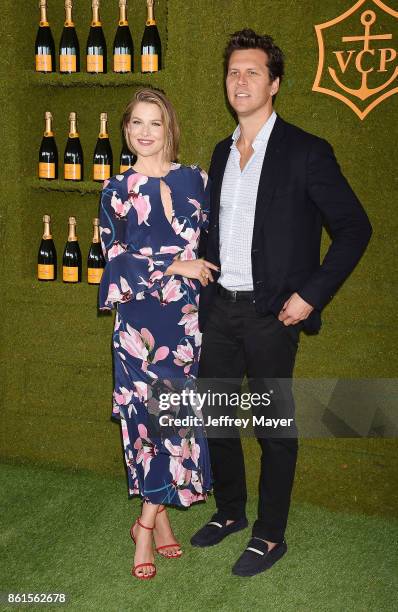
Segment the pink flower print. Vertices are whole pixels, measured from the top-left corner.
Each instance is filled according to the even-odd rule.
[[[182,446],[180,445],[173,445],[171,441],[167,438],[164,443],[165,448],[169,451],[170,455],[176,457],[181,457],[182,455]]]
[[[148,179],[148,177],[144,175],[137,173],[133,173],[135,174],[130,174],[127,179],[127,188],[129,195],[129,196],[135,194],[139,194],[139,188],[143,185],[147,183]]]
[[[114,191],[111,200],[111,205],[115,212],[115,215],[119,218],[125,217],[129,211],[132,205],[130,201],[123,202],[120,198],[116,197],[116,191]]]
[[[150,200],[148,195],[143,196],[140,194],[133,197],[132,204],[137,213],[138,226],[143,223],[148,226],[150,225],[147,221],[151,208]]]
[[[136,391],[134,394],[140,401],[145,402],[147,401],[148,397],[148,384],[141,381],[134,381],[133,385],[134,384]]]
[[[161,347],[154,351],[155,342],[153,337],[149,330],[145,328],[141,328],[141,333],[136,330],[127,323],[126,326],[127,330],[126,332],[122,331],[119,334],[121,346],[132,356],[142,360],[142,370],[147,371],[148,365],[157,363],[157,362],[166,358],[169,353],[169,348],[165,346]]]
[[[199,222],[201,210],[201,204],[195,199],[188,198],[188,202],[194,206],[195,207],[195,211],[192,213],[191,217],[196,217]]]
[[[131,400],[134,394],[134,392],[124,387],[119,387],[119,392],[118,394],[115,390],[114,393],[114,397],[116,402],[120,405],[127,405],[131,403]]]
[[[194,470],[192,470],[191,479],[191,483],[195,490],[197,494],[202,494],[203,492],[202,482],[201,481],[198,472]]]
[[[126,250],[125,246],[121,244],[117,241],[115,241],[110,249],[109,248],[108,255],[108,260],[110,261],[116,257],[120,254],[121,254],[127,251]]]
[[[200,169],[200,173],[203,181],[204,188],[206,189],[208,180],[208,175],[204,170]]]
[[[171,254],[176,254],[182,251],[182,248],[178,246],[174,245],[169,245],[171,246],[162,246],[160,249],[159,254],[166,254],[164,253]]]
[[[173,277],[171,277],[169,281],[163,286],[161,290],[157,291],[157,296],[161,304],[163,305],[180,300],[184,295],[181,291],[181,282]]]
[[[148,439],[148,435],[146,427],[142,424],[139,424],[138,427],[139,438],[137,438],[134,444],[134,447],[137,451],[136,464],[142,463],[144,468],[144,477],[146,477],[150,469],[150,463],[152,458],[156,456],[157,450],[155,446],[152,441]]]
[[[183,466],[180,458],[178,458],[171,456],[169,466],[170,472],[172,476],[172,484],[175,489],[178,493],[180,501],[183,506],[189,506],[191,502],[192,494],[188,488],[186,488],[190,481],[191,472],[185,468]]]
[[[109,286],[107,298],[106,303],[113,303],[118,302],[123,303],[131,300],[133,296],[133,292],[131,288],[124,277],[120,277],[120,290],[116,283],[111,283]]]
[[[180,344],[177,346],[177,350],[173,352],[175,358],[174,360],[174,364],[184,367],[184,373],[188,374],[191,367],[194,361],[194,355],[193,348],[189,341],[185,339],[186,345]]]
[[[185,335],[190,336],[194,336],[195,346],[200,346],[202,334],[199,330],[198,321],[198,303],[199,297],[197,294],[196,299],[197,305],[189,304],[183,306],[181,310],[184,314],[180,321],[179,320],[179,325],[184,325]]]
[[[178,219],[179,218],[175,217],[172,222],[172,227],[177,235],[179,235],[182,231],[184,228],[186,221],[185,219],[182,223],[179,223]]]

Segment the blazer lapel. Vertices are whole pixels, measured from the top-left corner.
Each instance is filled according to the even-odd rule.
[[[282,142],[285,132],[284,122],[278,115],[268,143],[260,177],[257,195],[255,213],[253,232],[253,244],[258,233],[261,229],[265,214],[268,206],[272,200],[274,191],[277,181],[280,165],[282,162]]]

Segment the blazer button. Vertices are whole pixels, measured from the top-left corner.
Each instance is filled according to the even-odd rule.
[[[257,253],[259,249],[255,248],[256,249],[252,249],[252,253]]]
[[[258,280],[257,282],[256,280],[256,285],[260,285],[264,283],[263,282],[262,280]]]

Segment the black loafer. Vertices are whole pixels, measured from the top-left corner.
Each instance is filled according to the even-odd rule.
[[[232,574],[244,577],[253,576],[270,568],[287,552],[287,545],[285,541],[279,543],[270,551],[268,551],[268,546],[266,542],[254,536],[249,542],[247,547],[235,564],[232,569]]]
[[[231,534],[246,528],[248,525],[248,521],[246,517],[235,521],[227,526],[226,524],[227,520],[220,520],[216,513],[208,523],[192,536],[190,541],[193,546],[202,547],[206,547],[215,545],[222,541],[226,537]]]

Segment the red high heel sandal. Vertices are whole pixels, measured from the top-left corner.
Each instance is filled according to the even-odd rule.
[[[133,566],[131,572],[133,576],[141,580],[148,580],[154,578],[156,574],[156,566],[151,562],[146,562],[148,563],[143,563]],[[153,527],[151,528],[144,525],[140,522],[140,518],[137,519],[130,529],[130,535],[135,545],[136,541],[134,534],[134,528],[137,524],[141,527],[148,530],[153,531]],[[146,575],[141,575],[137,573],[137,569],[142,567],[153,567],[154,570],[153,573]]]
[[[160,546],[155,549],[158,554],[163,557],[169,559],[173,559],[180,558],[183,553],[183,552],[179,543],[172,543],[174,544]],[[172,554],[167,554],[160,552],[163,549],[171,548],[175,548],[177,547],[179,549]],[[158,511],[158,514],[164,511],[166,508],[164,505],[162,509]]]

